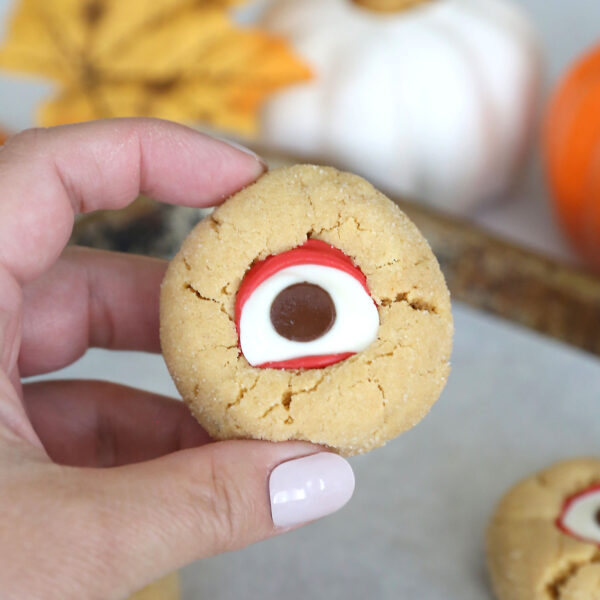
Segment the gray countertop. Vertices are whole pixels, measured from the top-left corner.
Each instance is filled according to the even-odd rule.
[[[201,561],[183,570],[183,599],[237,600],[243,598],[302,600],[306,598],[456,600],[487,600],[492,598],[486,579],[482,543],[486,522],[499,497],[517,480],[554,461],[572,456],[600,453],[600,361],[578,351],[455,303],[454,310],[456,331],[452,373],[447,388],[429,416],[419,426],[378,450],[351,460],[357,479],[355,497],[337,514],[296,531],[237,552]],[[176,393],[160,356],[92,350],[82,360],[57,375],[61,376],[106,378],[168,394]]]

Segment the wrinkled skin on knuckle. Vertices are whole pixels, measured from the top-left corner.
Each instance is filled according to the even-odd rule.
[[[188,505],[192,514],[192,518],[197,527],[198,536],[201,541],[200,558],[237,549],[245,546],[255,539],[252,505],[232,467],[215,453],[206,462],[196,477],[191,478],[189,488]]]
[[[0,152],[17,156],[22,156],[30,160],[45,155],[45,142],[47,135],[47,129],[39,127],[26,129],[8,138],[4,145],[0,147]]]

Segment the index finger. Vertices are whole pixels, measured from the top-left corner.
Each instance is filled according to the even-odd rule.
[[[157,200],[189,206],[206,206],[217,203],[255,179],[264,171],[264,165],[253,155],[191,129],[174,123],[152,119],[117,119],[46,129],[29,130],[10,139],[0,150],[0,180],[2,184],[2,196],[0,202],[0,262],[21,284],[35,278],[56,260],[69,239],[75,214],[102,209],[120,209],[133,201],[141,192]]]

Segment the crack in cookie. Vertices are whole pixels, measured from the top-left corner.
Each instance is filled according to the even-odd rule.
[[[591,565],[600,565],[600,549],[589,560],[575,561],[569,563],[566,567],[556,574],[552,581],[548,583],[546,587],[549,600],[565,600],[563,595],[568,588],[577,578],[585,568]]]

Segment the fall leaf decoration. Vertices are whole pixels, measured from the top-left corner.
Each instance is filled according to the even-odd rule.
[[[58,94],[40,107],[39,122],[46,126],[106,117],[129,116],[152,116],[186,122],[202,122],[218,128],[250,135],[255,131],[257,110],[267,95],[284,86],[310,77],[310,71],[291,51],[284,40],[253,29],[241,28],[231,21],[228,9],[241,0],[19,0],[4,46],[0,50],[0,68],[49,77],[59,84]]]

